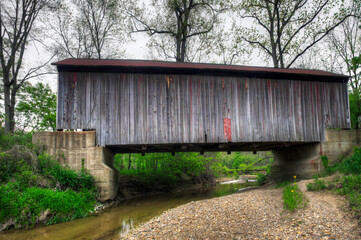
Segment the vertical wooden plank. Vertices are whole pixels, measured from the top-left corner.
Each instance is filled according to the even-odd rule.
[[[57,103],[56,122],[56,128],[58,129],[62,129],[63,127],[63,107],[64,99],[63,101],[64,91],[63,92],[65,83],[64,85],[63,77],[64,73],[63,72],[59,72],[58,77],[57,96]]]
[[[157,84],[156,89],[157,89],[156,100],[156,111],[157,129],[157,136],[155,140],[155,143],[162,143],[163,129],[162,125],[163,113],[162,109],[163,101],[162,103],[163,87],[162,82],[160,77],[156,76],[155,75]]]

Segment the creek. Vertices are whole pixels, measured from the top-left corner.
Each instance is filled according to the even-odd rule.
[[[106,240],[121,239],[133,228],[145,222],[167,210],[189,202],[223,196],[235,193],[243,190],[248,187],[258,185],[253,180],[246,183],[241,183],[237,181],[230,181],[210,187],[200,189],[196,189],[179,192],[166,193],[153,196],[126,201],[119,206],[108,209],[98,215],[49,226],[42,226],[27,230],[12,230],[0,235],[0,239],[15,240],[19,239],[40,240],[46,239],[59,240],[67,239],[98,240]]]

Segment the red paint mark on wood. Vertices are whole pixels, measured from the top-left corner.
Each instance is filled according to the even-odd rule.
[[[231,142],[232,141],[231,130],[231,119],[229,118],[224,118],[224,137],[227,141]]]
[[[77,73],[75,72],[73,72],[73,82],[76,83],[77,81]]]
[[[269,95],[270,97],[271,93],[271,85],[270,80],[267,80],[267,84]]]

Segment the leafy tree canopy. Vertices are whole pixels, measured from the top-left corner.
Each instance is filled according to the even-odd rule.
[[[330,33],[333,29],[341,24],[346,18],[350,16],[349,9],[344,7],[342,0],[247,0],[243,0],[233,5],[233,9],[238,13],[241,18],[235,30],[239,32],[239,37],[238,41],[243,41],[260,50],[265,54],[267,60],[271,59],[275,68],[289,68],[306,52]],[[244,20],[248,20],[247,25]]]
[[[56,95],[52,91],[49,86],[41,83],[38,83],[34,85],[28,84],[23,88],[19,103],[16,109],[19,113],[23,122],[24,129],[31,129],[31,131],[37,130],[41,131],[48,130],[56,131]]]
[[[144,6],[130,13],[132,17],[134,30],[136,32],[147,32],[152,38],[148,46],[157,52],[158,56],[167,59],[174,59],[179,62],[191,62],[201,54],[206,54],[212,52],[212,43],[215,39],[216,33],[214,32],[215,26],[219,24],[220,14],[226,10],[225,1],[217,0],[152,0],[150,6],[151,8]]]

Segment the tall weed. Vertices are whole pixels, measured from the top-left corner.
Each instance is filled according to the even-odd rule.
[[[301,192],[296,183],[290,185],[288,185],[284,188],[283,195],[284,209],[286,209],[292,211],[303,205],[305,205],[302,192]]]

